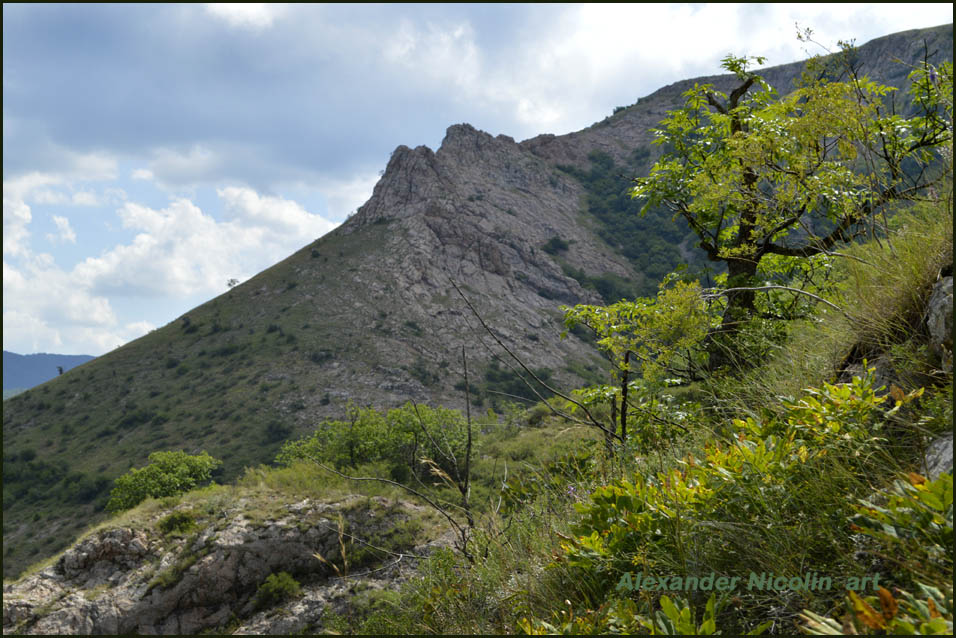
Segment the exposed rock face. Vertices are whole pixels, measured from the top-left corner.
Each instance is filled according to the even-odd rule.
[[[925,320],[930,340],[930,349],[939,360],[942,370],[946,373],[952,373],[953,357],[953,276],[942,277],[935,285],[929,300]]]
[[[328,610],[343,611],[354,587],[392,587],[408,574],[417,551],[391,556],[381,570],[360,564],[357,575],[342,579],[314,554],[334,559],[340,554],[339,514],[344,526],[368,538],[387,532],[421,508],[412,504],[354,497],[332,505],[305,501],[288,507],[288,516],[255,524],[242,514],[243,501],[220,516],[218,522],[177,538],[166,537],[154,528],[138,529],[123,527],[98,531],[70,548],[53,566],[14,584],[3,586],[3,633],[56,634],[190,634],[239,624],[242,633],[293,633],[320,626]],[[255,593],[267,576],[284,570],[304,582],[303,596],[284,606],[285,612],[255,610]]]
[[[944,473],[952,473],[954,465],[953,444],[953,433],[949,432],[933,441],[926,453],[925,461],[927,477],[931,480],[935,480]]]

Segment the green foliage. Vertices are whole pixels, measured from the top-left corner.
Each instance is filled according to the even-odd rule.
[[[517,473],[504,482],[501,488],[501,504],[505,513],[511,512],[526,506],[535,499],[545,494],[553,495],[570,501],[576,498],[581,488],[576,487],[585,483],[589,477],[593,459],[593,452],[587,449],[569,453],[557,459],[548,462],[539,470],[527,470]]]
[[[308,437],[288,442],[284,444],[275,461],[287,467],[302,459],[310,459],[344,468],[372,462],[385,462],[393,479],[402,480],[412,472],[427,476],[431,466],[423,460],[429,459],[451,477],[459,471],[454,459],[464,459],[467,436],[467,425],[458,411],[430,407],[408,404],[384,413],[371,408],[349,407],[347,420],[326,420]]]
[[[688,453],[674,468],[636,472],[631,479],[621,478],[593,489],[587,502],[576,505],[580,517],[572,526],[575,536],[562,543],[564,556],[560,564],[574,569],[581,586],[613,598],[611,591],[622,575],[636,569],[700,577],[706,572],[746,577],[748,572],[798,573],[796,565],[838,565],[851,543],[848,525],[834,525],[834,519],[851,515],[847,491],[854,485],[848,482],[833,490],[818,483],[821,472],[842,468],[841,476],[861,476],[880,467],[874,453],[879,448],[882,426],[901,406],[921,394],[916,391],[885,407],[886,398],[875,395],[872,376],[868,373],[848,384],[824,384],[821,390],[810,389],[800,400],[786,402],[782,417],[735,419],[728,437],[706,444],[700,457]],[[746,569],[740,572],[743,555],[747,556]]]
[[[590,168],[586,171],[570,166],[558,167],[579,180],[587,192],[585,204],[588,212],[599,221],[598,235],[633,263],[637,271],[645,275],[644,282],[637,286],[635,291],[623,296],[646,295],[653,294],[656,283],[680,264],[683,260],[677,246],[687,238],[690,229],[683,220],[677,220],[663,207],[649,209],[644,216],[640,216],[641,206],[630,197],[632,187],[631,178],[625,175],[632,172],[635,168],[617,166],[611,156],[601,151],[593,151],[589,156]],[[635,158],[639,164],[646,158],[646,153],[639,148]],[[600,291],[609,304],[622,297],[610,298]],[[582,278],[574,277],[583,283]]]
[[[543,245],[543,250],[549,254],[555,255],[561,252],[567,251],[569,247],[569,243],[557,236],[553,236]]]
[[[577,269],[563,262],[562,269],[565,274],[579,282],[586,289],[594,290],[600,294],[605,303],[612,304],[623,299],[628,299],[637,296],[640,288],[631,281],[613,273],[603,273],[595,276],[589,275],[583,270]]]
[[[147,498],[156,498],[176,495],[190,490],[209,480],[213,469],[221,465],[220,461],[203,452],[198,455],[189,455],[181,451],[153,452],[149,457],[150,464],[141,468],[134,468],[116,480],[106,507],[111,512],[121,511],[134,507]]]
[[[180,535],[193,529],[196,524],[196,518],[193,513],[184,511],[175,511],[160,520],[157,524],[157,528],[165,535],[175,534]]]
[[[510,400],[516,397],[530,401],[538,401],[542,398],[547,399],[553,393],[528,375],[516,370],[501,368],[497,360],[493,360],[485,370],[483,393],[491,393],[491,397],[494,403],[496,393],[506,395],[503,400]],[[545,382],[549,381],[553,372],[547,368],[539,368],[533,370],[536,376]]]
[[[826,274],[799,261],[826,253],[873,228],[886,203],[914,196],[938,180],[939,171],[924,170],[941,157],[939,149],[951,142],[952,92],[952,64],[946,63],[934,70],[924,63],[911,73],[911,95],[918,114],[906,120],[883,102],[895,90],[858,76],[848,61],[849,81],[830,81],[827,74],[808,75],[795,91],[781,99],[761,77],[748,70],[750,59],[727,57],[724,66],[738,75],[740,85],[728,96],[707,85],[696,85],[685,93],[685,107],[669,113],[655,133],[666,151],[646,178],[638,178],[631,196],[641,199],[648,214],[662,206],[683,218],[696,234],[709,259],[728,264],[727,294],[721,335],[711,341],[711,368],[748,361],[732,341],[747,321],[775,310],[759,307],[755,290],[742,290],[768,283],[787,284],[803,270],[800,286],[814,288],[826,280]]]
[[[687,601],[679,599],[673,601],[667,596],[662,596],[659,601],[660,608],[653,616],[640,614],[637,603],[628,599],[614,599],[604,604],[597,610],[587,612],[579,616],[574,615],[573,609],[554,613],[556,622],[553,624],[538,620],[521,619],[518,624],[523,633],[530,635],[560,634],[564,635],[632,634],[702,636],[718,634],[715,619],[715,595],[712,594],[706,603],[701,623],[697,624],[693,610]],[[762,627],[746,635],[763,633],[766,627]]]
[[[905,590],[897,590],[898,599],[888,590],[881,587],[878,596],[861,597],[853,591],[849,592],[846,601],[847,612],[842,623],[828,617],[806,610],[800,616],[805,621],[804,632],[813,635],[847,635],[850,630],[857,635],[953,635],[953,605],[952,588],[946,593],[935,587],[919,584],[920,597],[916,596]],[[879,607],[879,612],[873,607]]]
[[[257,592],[255,600],[255,608],[259,610],[267,608],[295,598],[301,596],[301,585],[288,573],[283,571],[276,574],[270,574],[260,586]]]
[[[898,588],[896,597],[888,590],[881,587],[877,596],[862,597],[851,591],[847,596],[842,623],[805,609],[801,616],[805,623],[804,629],[807,633],[819,635],[844,635],[846,627],[852,627],[856,634],[921,635],[952,635],[953,625],[952,560],[953,536],[953,479],[951,473],[944,474],[934,481],[928,481],[922,476],[911,473],[903,480],[898,480],[881,494],[854,507],[853,528],[875,539],[880,544],[880,554],[903,557],[903,562],[894,575],[897,582],[910,578],[914,579],[907,589],[915,588],[919,596]],[[878,506],[871,501],[886,502]]]
[[[888,550],[905,557],[908,570],[919,575],[924,579],[935,578],[945,581],[951,579],[953,567],[952,551],[953,547],[953,478],[951,473],[944,474],[934,481],[928,481],[920,475],[910,473],[905,480],[896,480],[893,486],[879,497],[869,499],[854,507],[858,514],[853,519],[854,528],[877,539]],[[881,506],[875,503],[886,500]]]
[[[647,382],[663,382],[664,376],[691,372],[695,363],[688,354],[706,334],[711,320],[706,311],[699,284],[678,281],[671,287],[662,287],[656,298],[640,298],[633,301],[620,301],[607,307],[579,305],[572,308],[561,307],[565,314],[565,324],[569,330],[582,323],[598,335],[598,345],[608,353],[618,370],[623,373],[625,353],[634,352],[638,360],[643,377]]]

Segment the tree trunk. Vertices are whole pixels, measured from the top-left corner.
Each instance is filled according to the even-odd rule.
[[[755,307],[755,290],[729,292],[727,296],[727,306],[723,314],[721,326],[710,335],[708,347],[708,363],[711,371],[731,365],[737,366],[747,363],[741,360],[737,336],[742,324],[752,317]],[[728,288],[751,286],[757,270],[757,262],[749,259],[728,259]]]

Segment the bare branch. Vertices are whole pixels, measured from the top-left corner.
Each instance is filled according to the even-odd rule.
[[[772,285],[767,286],[753,287],[741,287],[722,289],[709,289],[703,292],[705,295],[718,296],[722,296],[729,292],[752,291],[785,290],[791,292],[804,295],[812,298],[840,312],[848,319],[852,321],[852,318],[840,307],[816,295],[800,289],[783,286]]]
[[[317,459],[307,454],[302,454],[307,458],[323,469],[342,478],[354,481],[370,481],[384,483],[398,487],[420,498],[448,520],[457,531],[461,539],[461,543],[459,548],[462,553],[471,563],[475,560],[467,550],[468,534],[468,530],[457,521],[442,507],[429,497],[414,489],[401,483],[380,477],[356,477],[345,474],[329,467]]]
[[[543,381],[518,357],[507,347],[489,327],[462,291],[455,281],[449,278],[450,282],[485,330],[505,352],[513,358],[523,370],[542,386],[554,394],[581,408],[587,416],[591,423],[585,423],[557,410],[541,396],[533,386],[527,384],[552,412],[571,421],[593,426],[623,442],[622,438],[615,432],[609,430],[595,419],[585,405],[549,385]]]

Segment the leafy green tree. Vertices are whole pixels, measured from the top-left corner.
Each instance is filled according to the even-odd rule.
[[[203,452],[198,455],[189,455],[182,451],[153,452],[149,457],[149,465],[139,468],[133,468],[116,480],[107,505],[107,510],[113,512],[131,509],[146,499],[177,495],[188,491],[209,480],[214,469],[221,465],[221,461]]]
[[[736,74],[739,83],[727,96],[708,84],[695,86],[684,94],[685,104],[662,120],[656,141],[667,149],[646,178],[636,178],[632,196],[644,199],[644,211],[663,205],[690,225],[710,261],[726,263],[727,276],[721,325],[711,335],[709,350],[711,368],[734,362],[734,338],[743,324],[761,313],[756,294],[771,282],[784,282],[798,263],[817,255],[828,255],[835,248],[871,230],[890,202],[918,197],[942,177],[930,167],[941,149],[952,145],[952,63],[934,66],[924,62],[912,70],[910,94],[915,115],[903,117],[887,99],[896,90],[859,75],[851,63],[850,49],[844,48],[842,81],[832,81],[834,67],[810,67],[816,74],[806,73],[795,91],[782,98],[757,74],[748,69],[752,62],[763,63],[763,58],[725,57],[723,67]]]
[[[321,423],[311,435],[285,443],[276,458],[277,463],[289,465],[303,458],[330,464],[340,469],[348,467],[354,468],[365,463],[386,462],[393,479],[400,480],[410,478],[410,472],[427,475],[433,464],[451,477],[456,477],[460,470],[457,459],[465,458],[467,443],[467,426],[459,411],[439,407],[434,408],[409,403],[384,413],[371,408],[349,407],[346,420],[328,420]]]
[[[607,306],[578,305],[574,307],[564,307],[566,327],[570,330],[583,323],[597,336],[597,344],[609,357],[620,389],[604,386],[592,387],[579,392],[579,397],[587,404],[604,398],[610,402],[612,423],[619,417],[621,441],[626,441],[628,434],[628,391],[654,394],[667,383],[666,377],[694,378],[701,364],[694,348],[707,333],[711,320],[698,283],[680,281],[669,278],[664,281],[656,298],[639,298],[631,301],[623,300]],[[640,371],[643,383],[636,385],[630,373]],[[611,452],[613,444],[609,431],[606,436],[606,448]]]

